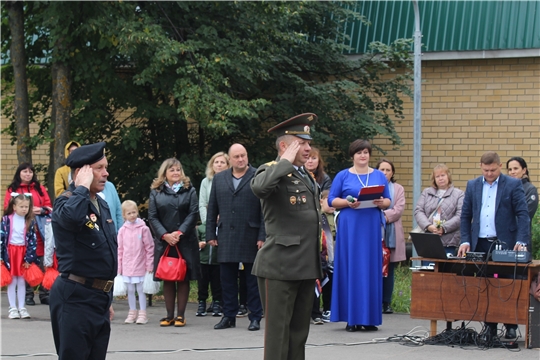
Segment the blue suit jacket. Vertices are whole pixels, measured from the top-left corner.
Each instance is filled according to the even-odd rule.
[[[500,174],[496,197],[495,220],[495,225],[498,239],[506,243],[506,248],[512,249],[517,241],[527,244],[530,249],[530,224],[524,190],[520,180],[515,179],[503,174]],[[471,251],[475,251],[478,240],[480,225],[479,221],[482,204],[483,176],[482,176],[468,182],[464,199],[461,216],[461,243],[468,242],[471,247]]]

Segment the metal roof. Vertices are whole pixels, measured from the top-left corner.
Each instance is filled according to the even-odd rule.
[[[540,48],[540,0],[532,1],[418,1],[420,14],[423,48],[424,52],[487,50],[531,49]],[[414,30],[414,14],[412,1],[357,1],[345,6],[363,15],[371,22],[370,26],[362,25],[360,21],[348,22],[346,32],[350,37],[349,46],[353,49],[346,54],[366,53],[370,42],[379,41],[387,44],[398,38],[412,38]]]

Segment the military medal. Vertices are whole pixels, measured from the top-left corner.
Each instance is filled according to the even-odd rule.
[[[93,225],[95,224],[90,221],[89,221],[85,224],[88,228],[93,229],[94,229],[95,226]]]
[[[307,199],[306,196],[302,196],[302,203],[305,203],[303,204],[307,203]]]
[[[300,181],[299,180],[296,180],[292,181],[293,184],[298,185]]]
[[[295,196],[291,196],[290,199],[290,203],[293,205],[297,204],[296,203],[296,198]]]
[[[94,222],[98,221],[97,220],[97,218],[95,214],[90,214],[90,220]]]

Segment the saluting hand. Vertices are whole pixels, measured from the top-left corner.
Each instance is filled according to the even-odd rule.
[[[94,175],[93,174],[93,170],[89,165],[85,165],[81,168],[80,168],[76,176],[75,181],[75,186],[83,186],[89,189],[92,183]]]
[[[295,140],[290,144],[289,144],[285,151],[284,152],[281,156],[281,159],[285,159],[292,163],[294,163],[297,154],[300,148],[299,141]]]

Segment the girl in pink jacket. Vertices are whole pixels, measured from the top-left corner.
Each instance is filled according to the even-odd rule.
[[[146,324],[148,321],[146,309],[146,298],[143,292],[143,283],[146,272],[153,272],[154,247],[154,243],[149,229],[146,225],[144,221],[138,218],[138,209],[137,205],[134,201],[128,200],[122,203],[122,213],[125,221],[118,233],[118,274],[122,275],[127,288],[128,302],[130,308],[125,323],[129,323]],[[138,291],[140,310],[137,314],[135,290]]]

